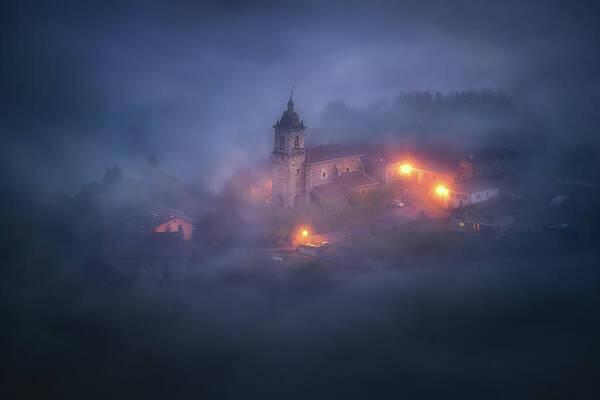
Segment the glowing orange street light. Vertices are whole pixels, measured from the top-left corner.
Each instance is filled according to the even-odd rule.
[[[399,169],[400,170],[400,174],[405,175],[409,175],[412,171],[413,167],[410,164],[406,163],[407,164],[402,164]]]
[[[435,188],[435,190],[436,194],[441,197],[447,197],[449,194],[449,189],[441,185],[440,185]]]
[[[307,230],[303,230],[302,233],[303,236],[306,237],[308,236],[308,232]]]

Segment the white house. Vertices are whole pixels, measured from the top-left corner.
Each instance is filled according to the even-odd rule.
[[[449,208],[455,208],[487,201],[498,197],[499,193],[499,189],[496,184],[486,181],[469,181],[454,184],[450,189],[446,201],[446,206]]]

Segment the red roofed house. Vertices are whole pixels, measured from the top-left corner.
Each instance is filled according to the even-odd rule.
[[[153,206],[145,209],[134,215],[127,218],[127,225],[134,230],[143,233],[170,234],[179,235],[186,241],[191,239],[193,231],[193,220],[182,211],[160,206]]]

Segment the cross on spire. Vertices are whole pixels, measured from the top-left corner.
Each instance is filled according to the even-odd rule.
[[[292,86],[290,94],[289,102],[288,100],[287,107],[288,111],[293,111],[294,107],[294,104],[292,99],[293,97],[294,86]]]

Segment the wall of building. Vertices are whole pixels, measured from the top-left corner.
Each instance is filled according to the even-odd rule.
[[[306,178],[305,154],[303,153],[291,155],[280,153],[273,153],[272,176],[272,201],[276,206],[279,201],[277,196],[281,196],[281,206],[290,207],[297,205],[298,201],[303,202],[305,195],[305,182]]]
[[[360,156],[350,156],[342,158],[320,162],[308,165],[309,188],[326,183],[335,182],[340,174],[347,172],[352,172],[360,169]],[[324,172],[326,176],[322,176]]]
[[[400,166],[405,162],[397,162],[393,163],[389,163],[384,166],[377,167],[376,165],[369,166],[374,172],[375,176],[371,175],[380,182],[385,183],[393,182],[398,179],[407,179],[419,184],[435,184],[444,183],[449,184],[455,181],[455,175],[449,173],[430,170],[413,166],[410,176],[404,175],[400,173]]]
[[[513,223],[515,219],[511,216],[507,216],[491,221],[487,221],[482,219],[465,217],[463,216],[452,216],[449,220],[449,230],[453,231],[464,232],[490,233],[502,235]]]
[[[419,184],[435,184],[444,183],[448,184],[454,182],[454,175],[442,172],[427,170],[426,169],[414,168],[412,172],[415,176],[416,182]]]
[[[297,129],[295,130],[277,130],[275,133],[275,138],[274,151],[282,152],[287,153],[291,153],[295,151],[304,151],[304,129]],[[298,144],[296,147],[296,138],[298,138]],[[280,145],[283,141],[283,146]]]
[[[377,162],[373,162],[365,164],[365,173],[380,183],[389,183],[401,177],[398,173],[398,167],[399,163],[395,163],[385,164]]]
[[[499,190],[496,188],[490,188],[492,189],[481,190],[470,194],[470,202],[473,203],[477,203],[489,200],[498,196]]]
[[[491,188],[489,189],[481,190],[470,193],[455,191],[451,191],[448,197],[447,202],[447,208],[455,208],[468,205],[490,200],[494,198],[498,197],[499,192],[499,188]]]
[[[272,180],[272,204],[279,206],[290,207],[299,206],[304,202],[305,196],[306,169],[305,162],[306,157],[304,145],[304,129],[276,129],[274,135],[274,149],[272,157],[272,166],[271,170]]]

